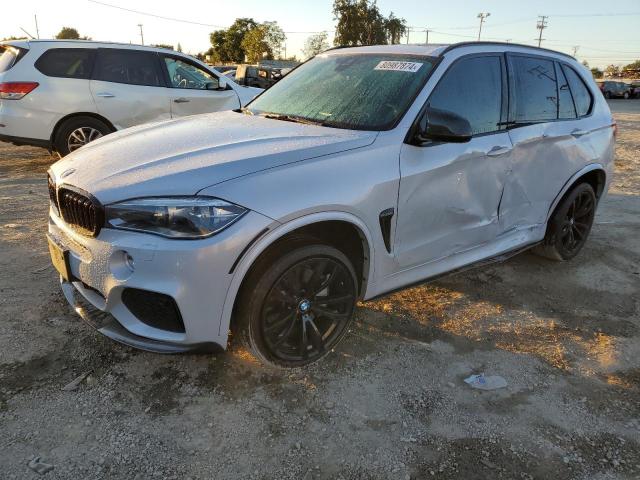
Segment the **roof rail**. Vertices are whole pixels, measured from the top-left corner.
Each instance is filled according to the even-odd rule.
[[[562,55],[571,59],[576,60],[575,57],[565,53],[554,50],[541,47],[537,47],[529,45],[508,42],[488,41],[469,41],[465,42],[461,42],[450,45],[444,49],[441,53],[441,56],[448,52],[457,48],[469,46],[484,45],[492,45],[511,46],[528,48],[550,52],[556,54]]]

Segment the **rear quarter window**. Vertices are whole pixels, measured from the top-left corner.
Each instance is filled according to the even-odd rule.
[[[567,65],[561,65],[568,81],[575,105],[578,117],[586,116],[590,113],[593,101],[592,95],[582,79],[577,72]]]
[[[36,61],[35,67],[46,76],[67,78],[90,79],[93,66],[95,54],[94,49],[55,48],[47,51]]]
[[[8,45],[0,45],[0,73],[6,72],[14,66],[18,61],[28,50]]]

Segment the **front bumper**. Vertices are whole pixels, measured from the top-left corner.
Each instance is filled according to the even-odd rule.
[[[71,282],[62,282],[62,289],[68,301],[78,314],[100,332],[117,341],[140,349],[165,353],[225,349],[227,343],[228,325],[221,325],[222,311],[232,276],[230,272],[236,259],[256,234],[272,224],[273,220],[254,212],[249,212],[241,220],[213,237],[200,240],[172,240],[148,234],[103,228],[97,238],[83,236],[67,225],[52,211],[50,215],[49,234],[55,242],[69,251],[69,268],[73,277]],[[184,332],[179,332],[160,329],[142,321],[129,310],[122,299],[122,293],[129,288],[144,290],[169,296],[175,301],[184,324]],[[123,261],[124,251],[134,259],[134,269],[128,269]]]

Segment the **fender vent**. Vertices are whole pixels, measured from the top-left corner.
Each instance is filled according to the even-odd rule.
[[[394,213],[394,209],[390,208],[385,210],[380,213],[379,218],[380,227],[385,246],[388,253],[391,253],[391,224]]]

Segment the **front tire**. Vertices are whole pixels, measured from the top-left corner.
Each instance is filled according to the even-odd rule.
[[[630,97],[629,93],[627,92],[626,91],[623,95],[624,100],[625,99],[629,99]]]
[[[572,189],[561,201],[548,222],[546,235],[542,243],[534,248],[534,252],[547,258],[558,261],[565,261],[574,258],[582,249],[590,232],[594,219],[597,200],[593,188],[588,183],[581,183]]]
[[[54,139],[54,146],[59,155],[63,157],[83,146],[107,134],[112,133],[112,129],[104,122],[96,118],[88,116],[77,116],[65,120],[59,127]]]
[[[238,319],[241,339],[262,362],[279,367],[300,367],[316,361],[328,354],[344,336],[352,320],[357,298],[357,280],[354,268],[348,258],[340,251],[330,246],[319,244],[302,245],[294,242],[263,259],[244,285],[238,308]]]

